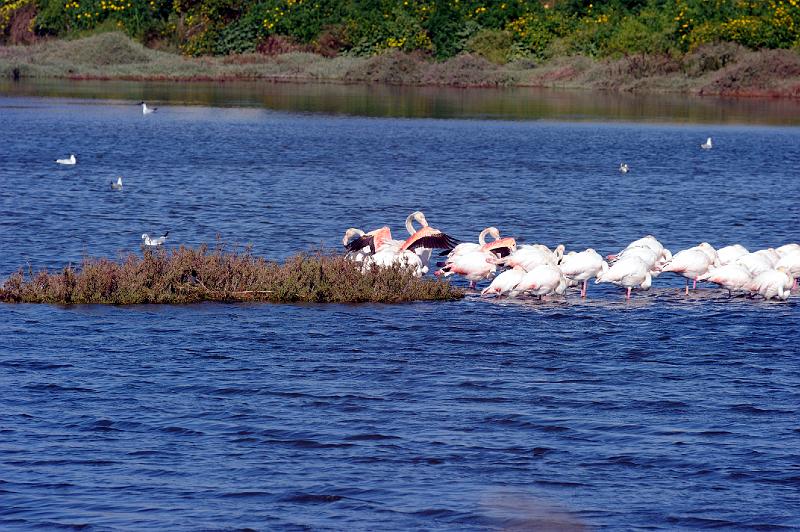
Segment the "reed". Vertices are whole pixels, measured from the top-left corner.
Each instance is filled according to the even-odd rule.
[[[443,281],[416,278],[409,269],[400,266],[383,269],[374,268],[362,273],[358,265],[344,257],[322,251],[295,255],[280,263],[252,255],[249,250],[228,250],[221,245],[212,250],[205,245],[195,249],[184,247],[173,249],[144,250],[143,255],[130,254],[117,261],[101,258],[85,258],[78,268],[68,265],[58,272],[21,270],[11,275],[0,287],[0,301],[10,303],[87,304],[185,304],[207,301],[230,302],[294,302],[349,303],[369,302],[392,303],[415,301],[451,300],[463,297],[464,292]]]

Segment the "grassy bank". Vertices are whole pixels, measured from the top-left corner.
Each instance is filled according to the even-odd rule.
[[[800,54],[792,50],[769,50],[753,51],[732,43],[705,45],[683,55],[657,54],[637,54],[615,59],[595,59],[582,55],[555,57],[543,62],[521,60],[503,64],[494,63],[479,55],[466,53],[440,62],[422,54],[393,51],[367,58],[347,55],[331,57],[305,52],[292,52],[278,55],[242,54],[196,58],[149,49],[120,33],[110,32],[70,41],[47,41],[28,46],[0,47],[0,77],[197,81],[251,80],[307,82],[370,83],[471,87],[521,86],[651,92],[663,91],[715,95],[800,97]]]
[[[357,265],[341,256],[322,254],[298,254],[279,264],[247,253],[239,253],[219,248],[211,250],[204,246],[195,250],[183,247],[172,250],[145,251],[142,257],[132,254],[119,261],[88,258],[77,268],[69,266],[58,272],[18,272],[10,276],[0,287],[0,301],[10,303],[89,304],[183,304],[207,301],[230,302],[299,302],[344,303],[372,302],[387,303],[459,299],[464,292],[441,281],[415,278],[409,270],[401,268],[375,269],[363,274]]]

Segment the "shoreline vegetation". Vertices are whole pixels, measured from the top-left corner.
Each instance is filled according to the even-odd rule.
[[[86,258],[79,267],[67,266],[55,273],[44,270],[37,272],[20,270],[7,278],[0,286],[0,303],[92,304],[130,305],[139,304],[186,304],[204,302],[339,303],[398,303],[416,301],[456,300],[464,297],[464,291],[443,281],[417,278],[410,269],[401,267],[375,268],[362,273],[359,265],[343,256],[322,252],[297,254],[280,263],[253,256],[247,248],[241,252],[227,250],[220,244],[213,251],[204,245],[196,249],[181,247],[170,250],[162,248],[154,250],[145,249],[142,256],[130,254],[116,261],[104,258]]]
[[[31,45],[0,47],[0,79],[49,78],[77,80],[162,81],[190,82],[195,81],[227,82],[232,81],[297,82],[461,87],[465,88],[524,87],[639,92],[668,92],[715,96],[800,98],[800,53],[794,50],[750,50],[733,43],[706,44],[683,55],[641,54],[599,59],[581,55],[552,58],[542,63],[525,60],[496,64],[478,54],[463,54],[439,61],[418,53],[393,50],[370,57],[350,56],[329,57],[309,52],[291,52],[275,55],[249,53],[224,56],[189,57],[147,48],[119,32],[109,32],[73,40],[50,40]]]
[[[0,76],[8,79],[41,78],[196,81],[262,80],[272,82],[312,82],[470,87],[522,87],[567,88],[640,92],[668,92],[729,96],[800,97],[800,0],[606,0],[387,0],[253,0],[0,0]]]

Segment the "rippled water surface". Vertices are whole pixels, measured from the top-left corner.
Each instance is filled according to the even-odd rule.
[[[591,285],[588,300],[485,302],[472,295],[459,302],[397,305],[222,305],[113,307],[0,305],[0,528],[179,529],[420,529],[437,530],[725,527],[767,529],[800,528],[800,313],[797,296],[779,303],[728,297],[708,286],[684,298],[679,279],[665,275],[628,303],[616,287]],[[719,246],[737,241],[752,249],[798,240],[800,128],[753,125],[579,121],[360,117],[247,107],[211,107],[158,102],[159,112],[145,118],[130,100],[82,100],[1,96],[0,102],[0,278],[22,267],[58,267],[84,257],[138,252],[141,233],[170,231],[170,245],[223,241],[251,245],[255,253],[279,259],[298,250],[337,246],[345,228],[390,225],[400,235],[406,214],[420,208],[432,224],[463,240],[473,240],[487,224],[534,242],[612,253],[642,234],[655,233],[673,252],[705,240]],[[59,168],[52,160],[76,153],[79,165]],[[120,194],[107,186],[119,174],[126,183]],[[708,135],[716,142],[709,153],[698,148]],[[633,168],[626,176],[616,170],[622,160]]]

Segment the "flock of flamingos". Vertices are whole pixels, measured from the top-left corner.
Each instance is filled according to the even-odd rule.
[[[475,288],[478,282],[493,279],[481,292],[482,296],[498,296],[516,297],[528,294],[541,298],[552,295],[564,295],[569,287],[580,285],[581,297],[586,297],[588,280],[594,278],[596,283],[611,283],[626,288],[626,298],[630,299],[632,288],[649,290],[653,278],[670,271],[686,278],[686,294],[689,295],[689,280],[696,290],[698,280],[716,284],[732,293],[760,296],[766,299],[787,299],[800,276],[800,244],[794,243],[751,252],[741,245],[735,244],[717,249],[705,242],[674,255],[650,234],[633,242],[616,254],[603,257],[593,249],[566,252],[562,244],[552,250],[542,244],[518,244],[512,237],[501,238],[497,227],[488,227],[481,232],[477,243],[460,243],[443,232],[430,226],[422,212],[416,211],[406,218],[406,228],[410,235],[406,240],[393,240],[388,225],[369,232],[354,228],[346,230],[343,240],[349,258],[361,264],[363,269],[401,265],[412,268],[418,277],[428,273],[432,250],[443,250],[434,275],[446,277],[459,274],[470,282],[470,288]],[[414,221],[422,225],[419,230],[414,227]]]

